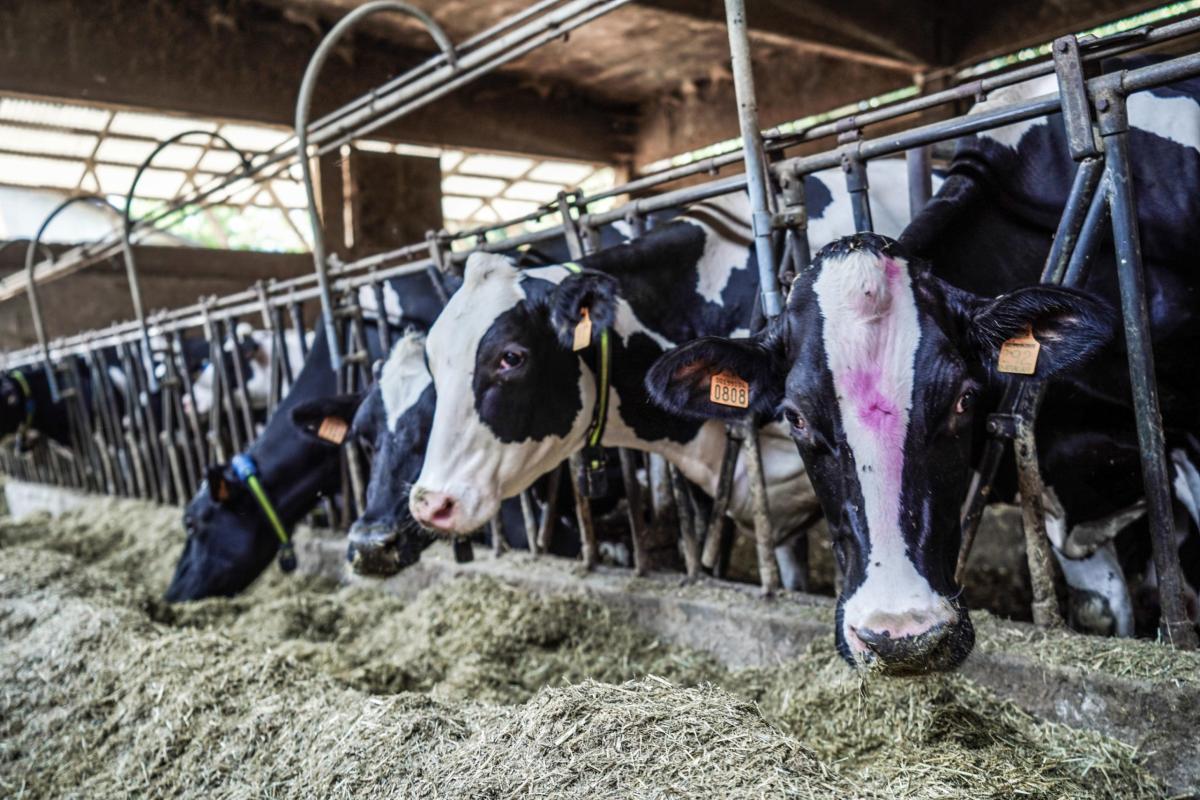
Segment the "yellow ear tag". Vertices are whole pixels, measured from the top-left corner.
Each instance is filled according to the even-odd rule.
[[[590,345],[592,336],[592,323],[588,309],[585,307],[580,309],[581,319],[574,329],[573,350],[577,352],[586,348]]]
[[[342,444],[346,437],[348,430],[348,426],[345,421],[337,417],[330,416],[323,419],[317,431],[317,436],[322,439],[338,445]]]
[[[1036,366],[1041,344],[1033,337],[1031,326],[1027,325],[1023,334],[1012,338],[1004,342],[1001,346],[998,359],[998,372],[1026,375],[1033,375],[1036,371]]]
[[[710,391],[710,401],[716,404],[740,408],[748,408],[749,392],[749,387],[748,383],[735,375],[728,373],[719,373],[711,376]]]

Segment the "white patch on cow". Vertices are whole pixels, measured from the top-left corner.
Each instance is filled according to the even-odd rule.
[[[394,431],[399,418],[415,404],[432,381],[424,359],[425,335],[418,333],[410,333],[401,338],[394,346],[383,366],[379,381],[381,396],[384,407],[388,431]]]
[[[382,286],[386,313],[388,322],[394,325],[398,325],[404,317],[404,310],[399,295],[389,282],[384,281]],[[358,287],[358,302],[364,314],[370,317],[379,318],[379,313],[375,293],[370,285]]]
[[[875,232],[894,238],[900,235],[910,220],[907,185],[907,167],[902,159],[879,159],[868,163],[868,193]],[[811,216],[808,222],[808,236],[810,248],[814,253],[826,244],[856,231],[849,193],[841,170],[830,169],[817,172],[810,177],[822,183],[831,194],[831,202],[820,214]],[[932,191],[936,193],[943,179],[934,175]]]
[[[1177,499],[1186,509],[1195,524],[1200,528],[1200,472],[1188,457],[1185,451],[1179,448],[1171,450],[1170,457],[1175,470],[1175,475],[1172,486]]]
[[[1153,94],[1148,90],[1128,96],[1127,107],[1131,127],[1150,132],[1200,152],[1200,108],[1195,99],[1188,97],[1164,97]]]
[[[845,601],[846,640],[854,647],[859,644],[850,627],[881,628],[873,621],[885,613],[892,620],[905,617],[923,630],[936,622],[954,619],[950,604],[936,593],[910,560],[899,520],[905,443],[913,395],[915,358],[920,339],[920,326],[910,276],[904,260],[855,250],[842,258],[827,258],[814,285],[823,320],[823,337],[827,365],[832,376],[846,440],[857,468],[870,544],[864,580]],[[908,635],[915,631],[891,630],[892,622],[882,628],[896,635]]]
[[[267,331],[251,329],[246,323],[239,323],[238,332],[239,339],[251,338],[258,348],[243,366],[247,394],[251,407],[255,409],[265,409],[268,403],[270,388],[270,367],[275,345],[275,338]],[[212,363],[207,363],[193,381],[192,395],[195,399],[194,411],[201,416],[208,414],[214,401],[215,368]],[[290,328],[283,332],[289,361],[294,376],[298,376],[304,360],[299,334]],[[284,397],[292,385],[284,372],[280,388],[280,398]],[[227,352],[233,352],[233,344],[228,340],[222,348]],[[305,342],[311,346],[314,335],[310,332],[305,334]],[[227,378],[236,388],[236,374],[231,371]],[[193,408],[190,397],[184,396],[185,408]]]
[[[994,90],[985,101],[976,104],[969,113],[974,114],[982,113],[1003,106],[1044,96],[1058,94],[1057,78],[1051,74]],[[978,133],[980,138],[990,139],[1000,144],[1016,150],[1024,136],[1031,130],[1048,124],[1047,118],[1043,116]]]
[[[697,271],[696,292],[705,300],[719,305],[723,304],[722,296],[734,272],[748,267],[750,250],[744,241],[735,241],[727,238],[706,222],[703,214],[706,210],[725,227],[748,238],[752,238],[749,227],[750,215],[748,197],[743,191],[700,203],[692,208],[699,214],[691,217],[686,211],[678,220],[699,227],[705,232],[704,250],[699,261],[705,268]]]
[[[590,422],[596,391],[594,377],[588,369],[581,370],[579,386],[583,406],[565,437],[551,436],[535,441],[502,443],[481,419],[475,407],[474,376],[476,354],[481,340],[499,317],[525,299],[520,273],[505,257],[488,254],[473,254],[467,261],[463,286],[453,295],[426,338],[426,353],[438,396],[426,457],[412,499],[413,513],[418,511],[416,500],[419,490],[443,493],[453,497],[457,504],[456,531],[464,534],[486,523],[498,510],[501,498],[514,496],[562,460],[562,454],[578,447]],[[569,273],[560,266],[524,271],[525,275],[558,282]]]

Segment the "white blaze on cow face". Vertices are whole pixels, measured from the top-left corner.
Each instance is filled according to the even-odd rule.
[[[866,567],[862,582],[844,599],[844,636],[854,653],[868,650],[855,634],[858,628],[887,633],[894,638],[917,635],[942,622],[954,621],[956,614],[948,601],[932,589],[911,560],[900,521],[906,440],[913,397],[915,358],[922,334],[909,272],[905,260],[854,250],[844,257],[827,259],[813,286],[822,316],[826,362],[832,378],[846,443],[853,457],[864,507],[869,552],[863,557]]]
[[[425,336],[418,333],[410,333],[401,338],[394,346],[382,369],[379,381],[381,396],[385,412],[387,430],[394,432],[399,418],[417,402],[432,380],[424,360]]]
[[[500,316],[527,299],[521,280],[522,274],[558,284],[568,273],[564,267],[552,267],[519,271],[506,259],[497,255],[475,254],[467,261],[463,286],[453,295],[427,336],[426,352],[438,399],[425,462],[410,498],[410,508],[417,521],[447,533],[464,534],[480,528],[498,511],[502,499],[516,495],[572,452],[581,441],[590,422],[596,392],[594,378],[588,369],[581,370],[579,390],[583,405],[564,436],[554,435],[514,442],[502,442],[478,414],[474,384],[478,346]],[[453,513],[431,514],[440,508]]]

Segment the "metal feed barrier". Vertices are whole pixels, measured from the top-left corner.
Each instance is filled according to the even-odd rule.
[[[1128,150],[1127,96],[1135,92],[1200,75],[1200,53],[1085,80],[1085,67],[1099,60],[1200,32],[1200,18],[1098,38],[1063,37],[1055,41],[1050,59],[790,133],[762,132],[758,123],[744,0],[725,0],[743,149],[638,178],[590,196],[572,192],[523,217],[457,233],[431,232],[420,242],[345,263],[325,257],[307,159],[330,152],[630,0],[545,0],[454,47],[433,21],[403,3],[384,1],[361,6],[332,29],[309,65],[297,105],[297,136],[256,160],[241,155],[242,168],[136,222],[127,201],[122,228],[110,239],[34,265],[38,242],[29,245],[27,284],[40,346],[7,355],[7,367],[41,365],[57,395],[71,399],[71,447],[0,454],[0,467],[18,478],[182,504],[198,486],[206,465],[223,462],[255,438],[254,418],[239,361],[228,376],[220,351],[240,319],[257,316],[274,340],[268,411],[278,404],[282,380],[295,374],[283,342],[288,325],[303,339],[303,304],[318,299],[340,389],[360,388],[369,383],[357,290],[368,287],[384,310],[382,283],[390,278],[426,271],[440,290],[439,274],[457,269],[472,251],[495,252],[562,238],[576,259],[596,249],[598,227],[624,219],[637,234],[650,214],[733,192],[748,191],[762,289],[760,326],[782,310],[781,278],[803,269],[809,261],[803,176],[827,168],[843,169],[858,231],[872,229],[865,168],[869,160],[903,154],[908,158],[911,207],[918,211],[930,195],[929,145],[1061,111],[1077,173],[1041,278],[1044,282],[1080,286],[1106,222],[1111,220],[1149,520],[1160,589],[1163,639],[1179,647],[1195,647],[1195,634],[1184,612],[1156,387]],[[250,182],[267,180],[299,162],[313,216],[315,272],[311,275],[275,281],[148,317],[141,310],[132,244],[171,216],[218,202]],[[990,418],[982,468],[964,507],[960,577],[1007,439],[1015,445],[1034,595],[1034,618],[1040,625],[1059,623],[1032,427],[1044,387],[1032,382],[1008,385],[999,411]],[[328,49],[359,20],[380,11],[397,11],[421,18],[442,51],[438,56],[314,122],[307,122],[311,92]],[[655,510],[673,500],[689,577],[705,568],[719,573],[730,488],[738,456],[745,454],[753,492],[756,542],[762,586],[767,593],[779,587],[757,438],[749,424],[731,426],[712,512],[705,520],[679,475],[645,460]],[[137,320],[47,342],[37,299],[37,281],[66,274],[119,252],[125,256]],[[871,139],[867,127],[987,94],[996,89],[1054,73],[1059,92]],[[214,366],[214,401],[207,421],[183,412],[183,398],[192,394],[181,336],[200,328]],[[647,569],[644,504],[636,474],[643,455],[623,450],[620,457],[629,505],[635,569]],[[743,173],[624,202],[612,210],[591,212],[597,201],[646,191],[743,163]],[[532,551],[548,548],[557,491],[551,490],[539,523],[531,496],[521,496]],[[350,503],[363,508],[360,454],[345,447],[344,526],[352,519]],[[573,479],[585,564],[595,564],[598,552],[587,499]],[[115,354],[128,377],[129,414],[122,415],[105,364]],[[552,215],[562,224],[496,241],[488,233]],[[813,155],[787,157],[788,148],[834,137],[837,145]],[[163,431],[156,431],[150,402],[162,402]],[[385,314],[381,314],[383,342],[391,343]],[[82,396],[84,374],[93,390],[90,399]],[[156,357],[165,366],[161,381],[154,371]],[[70,388],[58,392],[59,375]]]

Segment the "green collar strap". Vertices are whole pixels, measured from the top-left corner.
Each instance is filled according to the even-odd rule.
[[[610,388],[610,375],[611,353],[608,329],[603,329],[593,339],[598,351],[597,384],[597,401],[594,407],[592,421],[587,433],[583,450],[584,471],[579,480],[584,494],[589,497],[598,497],[607,494],[606,463],[605,451],[601,443],[606,425],[608,397]],[[562,264],[572,274],[580,274],[584,269],[577,262],[569,261]]]
[[[240,452],[232,458],[231,466],[237,476],[250,490],[267,520],[280,542],[280,552],[279,559],[281,568],[286,572],[292,572],[296,567],[296,558],[291,540],[274,507],[262,486],[258,473],[257,465],[249,455]]]

